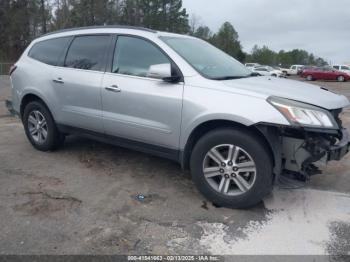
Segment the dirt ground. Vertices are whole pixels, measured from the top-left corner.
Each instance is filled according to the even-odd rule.
[[[215,207],[204,199],[195,188],[188,175],[183,173],[178,165],[172,162],[140,153],[76,137],[69,137],[61,151],[45,153],[34,150],[25,137],[20,121],[7,113],[4,104],[4,99],[10,96],[9,78],[0,76],[0,254],[205,254],[310,254],[317,255],[330,254],[339,255],[350,254],[350,156],[337,163],[330,163],[323,174],[312,178],[310,182],[298,189],[284,189],[279,186],[257,207],[247,210],[234,210]],[[345,95],[350,98],[350,83],[322,82],[313,82]],[[343,117],[346,126],[350,129],[350,110],[346,110]],[[136,197],[141,193],[146,198],[141,201]]]

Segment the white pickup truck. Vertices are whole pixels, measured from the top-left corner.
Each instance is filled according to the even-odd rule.
[[[333,65],[333,68],[337,70],[348,74],[349,76],[350,74],[350,66],[346,65]]]
[[[280,70],[286,75],[297,75],[298,71],[302,66],[303,68],[303,65],[292,65],[289,69],[283,68]]]

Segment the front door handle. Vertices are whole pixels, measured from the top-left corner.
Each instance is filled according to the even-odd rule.
[[[117,85],[113,85],[109,87],[104,88],[108,91],[114,92],[118,93],[122,91],[121,90]]]
[[[62,78],[58,77],[60,78],[58,78],[51,80],[55,83],[62,84],[64,84],[64,80],[63,82]]]

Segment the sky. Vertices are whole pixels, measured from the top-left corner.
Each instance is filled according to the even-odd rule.
[[[215,33],[225,21],[231,22],[239,34],[239,38],[243,47],[246,52],[250,52],[255,43],[260,46],[265,45],[271,49],[277,51],[281,50],[304,49],[312,53],[325,59],[332,64],[339,63],[346,63],[350,64],[350,0],[183,0],[183,4],[190,15],[195,15],[199,25],[206,25]]]

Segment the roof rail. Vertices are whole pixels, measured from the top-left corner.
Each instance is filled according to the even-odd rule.
[[[51,32],[45,34],[41,36],[41,37],[54,34],[66,32],[81,30],[92,29],[130,29],[146,31],[152,33],[157,33],[157,31],[152,29],[141,27],[134,26],[118,25],[107,25],[105,26],[92,26],[80,27],[64,29]]]

